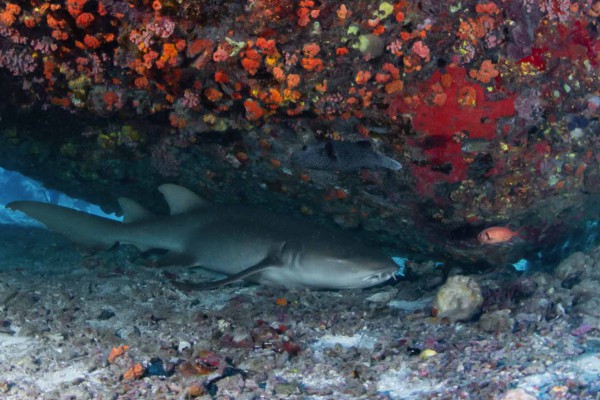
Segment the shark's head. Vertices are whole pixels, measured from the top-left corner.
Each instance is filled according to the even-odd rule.
[[[301,287],[339,289],[365,288],[379,284],[390,279],[398,268],[396,264],[389,258],[375,249],[354,241],[340,240],[313,240],[303,241],[299,248],[293,245],[287,246],[284,250],[283,258],[290,268],[291,275],[287,276],[284,285],[290,287]]]

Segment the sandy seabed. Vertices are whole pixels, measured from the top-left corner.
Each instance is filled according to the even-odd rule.
[[[93,255],[84,255],[60,237],[45,230],[0,225],[0,399],[466,399],[600,399],[600,247],[588,254],[577,253],[567,258],[552,274],[537,272],[524,275],[503,269],[475,276],[484,296],[483,309],[468,321],[456,322],[432,317],[431,302],[441,281],[436,272],[423,272],[419,280],[397,282],[365,290],[331,291],[300,291],[241,284],[203,292],[184,292],[173,286],[170,279],[206,279],[202,269],[149,268],[135,250],[125,247]]]

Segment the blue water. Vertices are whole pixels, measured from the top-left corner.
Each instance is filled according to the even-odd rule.
[[[0,224],[16,224],[30,226],[42,226],[40,223],[22,213],[9,210],[4,207],[8,202],[19,200],[31,200],[56,204],[93,214],[117,220],[123,219],[113,214],[105,214],[98,205],[91,204],[82,200],[73,198],[61,192],[45,188],[40,182],[29,178],[19,173],[0,168],[0,187],[3,189],[0,192]]]

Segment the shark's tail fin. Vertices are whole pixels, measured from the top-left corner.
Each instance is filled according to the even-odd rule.
[[[107,249],[118,243],[121,234],[123,229],[123,224],[116,221],[56,205],[32,201],[16,201],[6,205],[7,208],[20,211],[39,221],[52,230],[65,236],[70,240],[89,249],[98,250]]]

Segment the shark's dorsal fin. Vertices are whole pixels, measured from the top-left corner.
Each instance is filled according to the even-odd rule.
[[[154,217],[154,214],[147,210],[137,202],[131,199],[124,197],[120,197],[118,200],[119,205],[124,215],[123,222],[128,223],[140,221],[150,219]]]
[[[158,189],[163,195],[169,206],[170,212],[171,215],[180,214],[204,207],[209,203],[188,189],[178,185],[172,184],[162,184]]]

